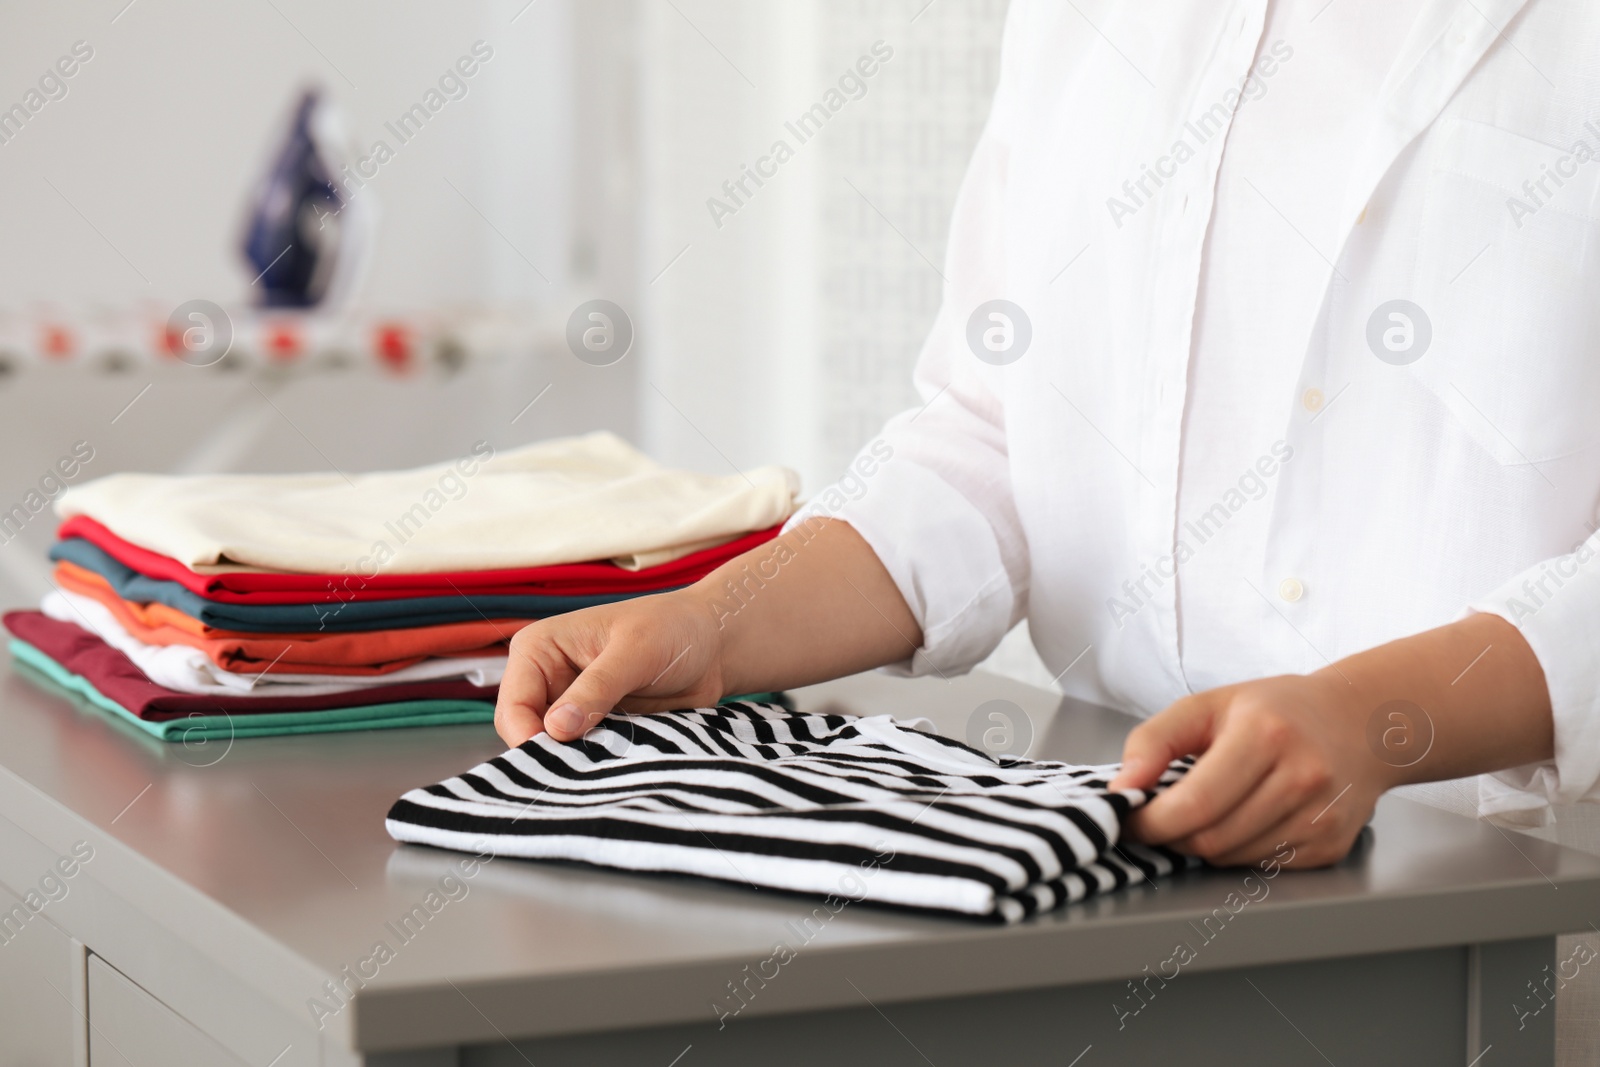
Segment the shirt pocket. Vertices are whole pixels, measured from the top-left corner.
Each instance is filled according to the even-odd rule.
[[[1431,326],[1431,341],[1412,369],[1477,442],[1504,464],[1528,464],[1567,455],[1600,441],[1600,332],[1600,157],[1600,136],[1584,130],[1586,151],[1578,154],[1487,124],[1451,118],[1435,129],[1416,258],[1418,301]]]

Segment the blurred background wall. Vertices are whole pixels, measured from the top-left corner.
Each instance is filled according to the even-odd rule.
[[[402,375],[365,363],[338,370],[317,369],[309,358],[256,369],[230,355],[214,367],[115,357],[128,339],[106,335],[130,314],[158,321],[182,301],[205,297],[232,309],[251,303],[253,273],[239,251],[247,198],[270,159],[300,89],[321,85],[342,114],[352,142],[397,141],[385,128],[480,39],[494,49],[459,100],[452,101],[368,183],[378,221],[358,302],[367,313],[427,317],[456,308],[554,314],[573,287],[577,123],[573,4],[543,0],[524,11],[476,0],[451,5],[317,4],[285,0],[229,6],[183,0],[7,6],[0,15],[0,99],[11,105],[76,41],[94,50],[57,98],[0,147],[0,353],[0,497],[8,505],[78,439],[96,449],[88,476],[123,470],[359,470],[417,463],[460,453],[485,435],[501,445],[602,424],[628,434],[636,426],[629,388],[590,389],[583,406],[548,404],[509,427],[510,416],[552,376],[551,354],[526,348],[449,373],[425,363]],[[37,587],[49,523],[36,520],[24,537],[0,548],[0,567],[12,584]],[[40,331],[61,322],[74,330],[74,349],[65,359],[38,353]]]
[[[101,0],[77,5],[12,5],[0,13],[0,108],[18,100],[79,41],[94,54],[0,151],[0,497],[7,507],[78,440],[95,448],[87,476],[122,470],[363,470],[420,463],[464,452],[481,437],[500,447],[599,427],[617,431],[663,461],[717,472],[775,461],[799,469],[807,493],[820,489],[888,415],[911,403],[910,366],[935,311],[949,210],[994,87],[1004,0],[813,0],[781,4],[715,0],[464,0],[453,5],[287,0],[221,6],[194,0]],[[256,292],[239,248],[247,198],[270,159],[298,92],[311,85],[326,92],[358,153],[381,138],[396,149],[363,190],[378,217],[341,360],[321,359],[315,343],[288,359],[230,357],[206,369],[140,354],[128,338],[188,299],[205,298],[245,316]],[[615,300],[633,319],[637,340],[624,360],[602,368],[580,362],[562,340],[567,315],[592,296]],[[389,126],[479,41],[493,51],[466,87],[402,146]],[[41,593],[50,523],[41,520],[0,550],[0,581],[15,603]],[[416,349],[400,369],[373,358],[365,331],[389,319],[418,327]],[[1016,634],[995,665],[1039,680],[1027,641]],[[847,101],[818,129],[793,125],[833,89]],[[44,336],[65,325],[71,352],[51,352]],[[793,150],[782,163],[760,162],[781,139]],[[864,56],[875,73],[839,85]],[[755,168],[777,172],[758,186],[746,174]]]

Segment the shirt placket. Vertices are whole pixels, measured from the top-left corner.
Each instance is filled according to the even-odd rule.
[[[1162,204],[1162,224],[1151,232],[1158,245],[1148,251],[1154,270],[1150,351],[1158,372],[1149,377],[1145,407],[1156,414],[1145,422],[1145,456],[1160,457],[1163,476],[1149,516],[1153,537],[1170,555],[1176,552],[1182,432],[1194,327],[1207,232],[1214,209],[1217,179],[1233,113],[1225,126],[1211,134],[1201,145],[1197,158],[1180,170]],[[1269,0],[1244,0],[1229,5],[1222,16],[1213,54],[1191,96],[1180,103],[1183,112],[1172,117],[1178,128],[1240,86],[1255,61],[1265,27]],[[1180,579],[1166,583],[1154,605],[1160,656],[1185,689],[1191,688],[1183,671],[1178,627],[1177,590],[1181,582],[1182,564],[1173,564]]]

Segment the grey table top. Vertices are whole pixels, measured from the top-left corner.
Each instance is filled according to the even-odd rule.
[[[0,846],[14,879],[82,837],[96,846],[80,890],[58,908],[60,920],[112,961],[134,950],[126,932],[138,914],[175,947],[138,962],[142,982],[173,987],[202,962],[258,999],[269,1016],[304,1021],[325,980],[370,955],[377,941],[399,944],[388,925],[422,901],[460,856],[392,843],[383,830],[384,811],[406,789],[446,777],[503,750],[489,727],[460,727],[218,742],[193,747],[153,742],[80,703],[43,691],[14,671],[0,669],[0,809],[16,847]],[[326,1026],[325,1039],[363,1050],[610,1029],[623,1002],[634,1025],[713,1021],[710,1005],[748,965],[765,960],[815,902],[723,885],[499,859],[466,881],[467,895],[444,906]],[[1583,928],[1600,909],[1600,859],[1392,797],[1381,803],[1369,844],[1335,869],[1284,875],[1190,966],[1207,969],[1554,934]],[[1157,962],[1242,883],[1246,871],[1204,871],[1094,899],[1012,928],[918,917],[860,905],[844,908],[748,1010],[755,1014],[1008,990],[1125,977]],[[981,673],[950,681],[862,676],[798,692],[801,707],[928,716],[946,735],[964,736],[972,710],[989,699],[1009,699],[1024,710],[1035,732],[1031,755],[1088,762],[1115,759],[1130,718]]]

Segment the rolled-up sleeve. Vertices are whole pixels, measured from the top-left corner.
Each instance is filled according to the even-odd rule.
[[[842,479],[818,494],[790,520],[790,527],[819,516],[845,520],[862,535],[886,567],[923,630],[923,645],[906,661],[888,668],[900,674],[964,673],[984,659],[1025,612],[1029,571],[1026,544],[1013,498],[1003,406],[994,375],[1004,370],[981,362],[966,345],[967,320],[980,303],[1005,296],[1004,219],[1012,77],[1003,58],[1001,79],[987,123],[959,191],[946,252],[941,307],[918,358],[914,381],[922,403],[892,418],[879,436],[861,450]],[[1002,55],[1008,50],[1027,4],[1018,2],[1009,15]]]
[[[1538,825],[1546,821],[1548,805],[1600,800],[1600,636],[1600,534],[1578,545],[1572,553],[1543,561],[1525,570],[1470,606],[1473,611],[1499,615],[1517,627],[1541,664],[1548,687],[1554,720],[1554,760],[1505,770],[1479,778],[1479,813],[1506,821]]]

